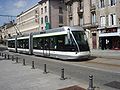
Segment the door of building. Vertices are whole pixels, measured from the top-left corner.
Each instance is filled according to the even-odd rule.
[[[92,48],[95,49],[97,48],[97,42],[96,33],[92,33]]]

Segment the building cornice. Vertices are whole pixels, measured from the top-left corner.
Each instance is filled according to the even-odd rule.
[[[47,1],[49,0],[42,0],[38,2],[38,4],[42,4]]]

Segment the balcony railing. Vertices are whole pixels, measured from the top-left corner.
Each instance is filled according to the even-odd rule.
[[[90,8],[91,12],[95,12],[96,8],[96,6],[94,4],[90,6],[92,7]]]
[[[72,0],[65,0],[63,1],[67,4],[70,4],[74,1]]]
[[[84,28],[93,28],[98,27],[98,22],[93,22],[95,23],[88,23],[83,25]]]
[[[72,1],[70,0],[64,0],[66,3]]]

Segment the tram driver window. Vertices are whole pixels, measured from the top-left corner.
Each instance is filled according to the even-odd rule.
[[[70,34],[70,38],[69,39],[66,35],[65,38],[65,45],[64,50],[69,51],[76,51],[76,45],[71,35]]]

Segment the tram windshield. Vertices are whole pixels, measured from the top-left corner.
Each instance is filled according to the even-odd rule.
[[[80,51],[89,51],[89,47],[87,39],[85,32],[81,31],[72,31],[73,34],[79,47]]]

